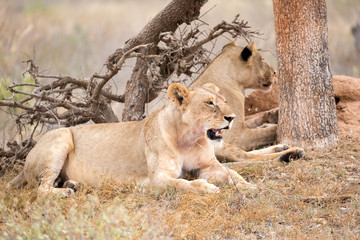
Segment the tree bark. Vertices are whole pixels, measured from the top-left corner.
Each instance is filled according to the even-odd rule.
[[[303,0],[273,0],[274,17],[276,36],[276,47],[279,89],[279,117],[278,138],[279,142],[296,146],[316,148],[323,148],[337,143],[338,135],[338,130],[332,78],[329,63],[328,34],[327,25],[327,12],[325,0],[315,0],[311,1]]]
[[[146,74],[147,70],[147,66],[144,60],[138,57],[130,80],[128,80],[125,91],[125,105],[122,117],[122,121],[132,121],[141,120],[143,117],[145,109],[145,105],[148,95],[149,86]]]
[[[119,122],[118,118],[117,117],[113,111],[111,107],[111,103],[107,101],[104,99],[102,99],[98,105],[98,112],[96,115],[96,117],[93,117],[92,120],[95,123],[108,123]]]
[[[354,26],[353,26],[351,30],[354,38],[354,42],[356,50],[360,55],[360,21]]]
[[[180,24],[185,23],[189,23],[199,16],[201,7],[208,1],[206,0],[173,0],[147,24],[139,34],[133,38],[127,41],[126,46],[130,48],[140,44],[154,43],[156,45],[159,41],[159,34],[162,32],[175,31]],[[144,61],[142,59],[138,58],[131,77],[127,84],[125,92],[125,106],[122,117],[122,121],[130,121],[142,119],[144,112],[144,108],[149,92],[149,85],[147,81],[146,73],[148,68]]]

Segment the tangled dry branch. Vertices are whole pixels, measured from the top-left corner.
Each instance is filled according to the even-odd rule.
[[[202,70],[210,61],[209,54],[202,46],[227,32],[234,38],[241,36],[248,40],[258,32],[250,31],[247,22],[237,20],[239,16],[236,16],[234,20],[230,23],[223,21],[208,32],[199,30],[203,24],[196,23],[192,28],[186,27],[177,33],[167,32],[160,34],[160,41],[156,48],[156,54],[143,54],[138,50],[153,47],[153,43],[138,45],[111,58],[117,60],[110,63],[109,59],[105,64],[106,70],[104,74],[95,73],[87,79],[74,78],[69,76],[40,74],[38,65],[31,59],[26,61],[27,68],[23,75],[28,74],[34,79],[34,84],[24,83],[14,84],[6,87],[13,94],[10,98],[0,101],[0,106],[6,106],[12,108],[18,108],[23,110],[15,118],[16,124],[33,124],[38,121],[48,124],[56,124],[60,126],[70,126],[85,123],[92,119],[95,123],[112,122],[119,121],[111,108],[110,101],[124,102],[124,95],[113,94],[108,83],[121,69],[127,59],[140,57],[144,59],[148,67],[147,76],[150,87],[151,96],[150,101],[156,97],[161,90],[166,89],[171,82],[172,73],[178,75],[185,74],[191,77],[193,73]],[[16,90],[23,86],[30,86],[34,88],[31,92]],[[16,93],[26,96],[20,100],[14,101]]]
[[[233,21],[229,23],[224,21],[207,31],[200,29],[207,24],[202,21],[194,21],[190,24],[173,32],[164,32],[158,37],[159,41],[151,43],[142,43],[134,45],[133,41],[128,41],[124,46],[109,57],[104,65],[104,73],[94,73],[88,78],[77,78],[60,75],[50,75],[41,73],[34,60],[30,59],[26,61],[27,68],[23,75],[31,76],[33,83],[19,83],[6,86],[8,90],[12,93],[11,97],[0,101],[0,107],[7,107],[18,111],[10,111],[13,115],[20,130],[37,123],[62,126],[72,126],[85,123],[91,120],[96,123],[119,122],[111,107],[111,101],[125,103],[125,96],[113,93],[109,82],[121,69],[126,60],[130,58],[142,58],[147,66],[146,76],[149,88],[147,102],[156,98],[161,90],[166,89],[171,82],[174,74],[178,76],[182,74],[192,77],[194,73],[201,71],[210,61],[211,51],[205,50],[204,45],[227,33],[234,39],[242,37],[248,41],[259,32],[251,31],[246,21],[239,21],[239,14]],[[11,157],[18,158],[19,154],[25,152],[24,148],[32,147],[32,139],[28,139],[27,143],[17,144],[17,149],[13,148]],[[31,91],[20,90],[23,86],[30,87]],[[21,94],[22,98],[15,98]]]
[[[173,73],[180,77],[181,73],[191,77],[193,73],[197,73],[205,68],[210,61],[210,56],[211,52],[208,51],[202,46],[227,33],[234,39],[242,37],[249,42],[252,37],[260,33],[250,30],[247,22],[243,21],[239,21],[239,15],[237,15],[234,20],[230,23],[223,21],[208,32],[199,30],[204,23],[195,25],[189,32],[187,27],[178,33],[168,32],[160,34],[160,44],[158,47],[158,55],[149,61],[147,74],[150,85],[150,91],[155,92],[153,95],[157,96],[159,90],[166,89],[171,82],[171,77]],[[153,97],[148,100],[153,100]]]

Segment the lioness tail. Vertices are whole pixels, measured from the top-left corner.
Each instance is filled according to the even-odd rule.
[[[16,177],[10,181],[7,185],[8,188],[13,189],[18,188],[26,184],[26,178],[25,180],[24,170],[22,170],[17,177]]]

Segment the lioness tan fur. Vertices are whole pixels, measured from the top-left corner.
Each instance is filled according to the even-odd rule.
[[[221,140],[222,129],[230,128],[235,115],[226,103],[224,97],[217,93],[218,88],[209,82],[203,86],[194,88],[190,90],[179,84],[172,84],[168,89],[168,96],[172,100],[156,112],[141,121],[80,126],[56,129],[45,134],[27,156],[24,168],[19,175],[7,185],[12,188],[21,186],[27,183],[33,185],[39,185],[38,191],[44,193],[48,192],[66,195],[73,193],[73,189],[67,188],[72,183],[80,182],[95,187],[101,186],[106,181],[111,181],[117,183],[135,182],[140,183],[149,183],[162,187],[170,185],[179,190],[201,192],[217,192],[218,188],[205,180],[210,179],[224,183],[234,183],[241,188],[247,188],[252,186],[233,170],[228,169],[216,160],[211,139]],[[197,170],[199,179],[191,181],[178,178],[185,172]],[[59,178],[65,181],[64,188],[54,188],[54,181]]]
[[[276,138],[276,134],[277,124],[268,124],[261,128],[248,128],[245,123],[244,102],[245,104],[245,89],[249,88],[254,89],[270,90],[275,76],[274,70],[263,58],[252,43],[245,47],[240,47],[232,42],[224,46],[220,54],[214,59],[200,76],[192,83],[190,87],[197,87],[207,83],[212,83],[217,85],[220,89],[219,93],[228,99],[228,104],[233,110],[236,115],[232,129],[224,133],[224,144],[218,145],[215,150],[217,156],[219,160],[226,159],[234,161],[241,161],[245,160],[258,161],[269,160],[278,158],[280,154],[274,153],[288,148],[282,145],[273,146],[259,151],[246,152],[242,149],[248,150],[267,145],[272,144]],[[301,148],[291,148],[285,152],[289,155],[283,156],[284,160],[287,156],[300,157],[305,153]],[[259,119],[252,119],[248,125],[253,125],[254,121],[258,124],[257,120],[262,120],[263,116],[257,116]]]

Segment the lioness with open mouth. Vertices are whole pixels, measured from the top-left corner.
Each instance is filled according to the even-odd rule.
[[[236,172],[225,167],[216,160],[211,140],[221,140],[223,131],[230,128],[235,116],[223,97],[218,92],[218,88],[211,83],[189,90],[181,84],[173,83],[168,89],[168,95],[171,101],[156,112],[141,121],[78,126],[69,128],[62,128],[51,131],[45,134],[27,156],[24,168],[16,178],[9,182],[9,187],[15,188],[26,184],[39,185],[38,191],[44,193],[50,192],[62,194],[66,196],[73,193],[72,185],[79,182],[95,187],[101,186],[105,180],[120,183],[134,181],[140,184],[147,183],[162,187],[169,185],[183,191],[206,192],[210,193],[219,191],[217,186],[205,181],[209,179],[224,183],[234,183],[240,188],[248,188],[253,186],[247,182]],[[191,181],[178,178],[185,172],[194,171],[198,173],[199,179]],[[64,183],[64,188],[54,188],[54,181],[60,178]]]

